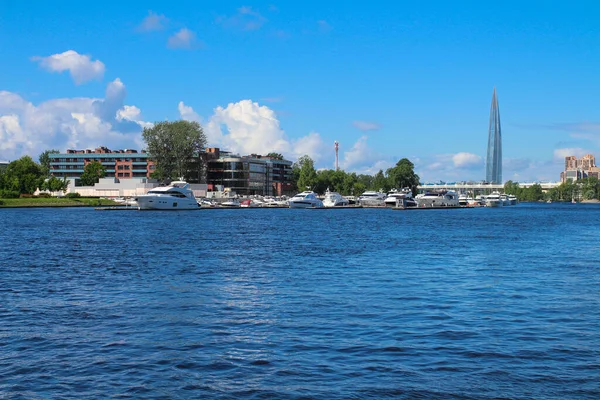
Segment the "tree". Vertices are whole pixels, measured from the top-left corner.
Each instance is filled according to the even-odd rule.
[[[389,189],[389,184],[387,179],[383,172],[383,170],[379,170],[372,180],[371,189],[378,191],[388,191]]]
[[[20,194],[33,194],[36,190],[43,182],[43,174],[41,166],[33,161],[31,157],[27,156],[24,156],[19,159],[14,161],[9,164],[3,176],[1,189],[18,192]]]
[[[414,164],[406,158],[403,158],[398,161],[394,167],[387,169],[386,174],[390,185],[398,189],[406,188],[410,188],[415,196],[419,182],[419,176],[414,171]]]
[[[296,168],[298,178],[297,179],[297,184],[298,190],[303,191],[309,189],[313,190],[313,189],[317,183],[317,176],[316,172],[314,168],[314,161],[307,155],[303,155],[305,156],[300,157],[293,167],[293,172]]]
[[[271,152],[267,154],[266,157],[269,157],[276,160],[284,160],[284,158],[282,154],[274,152]]]
[[[41,186],[39,190],[46,190],[52,192],[57,192],[59,191],[66,192],[70,181],[65,178],[61,179],[54,176],[51,177],[45,180]]]
[[[143,138],[147,145],[147,151],[156,164],[157,177],[160,179],[186,179],[201,175],[201,167],[199,162],[194,160],[194,158],[199,159],[200,152],[206,147],[206,137],[201,126],[198,122],[180,120],[172,122],[159,122],[150,128],[144,128],[143,133]],[[194,163],[196,167],[194,171]]]
[[[103,178],[106,174],[106,169],[99,161],[94,161],[89,163],[85,166],[84,171],[80,178],[79,182],[81,186],[92,186],[96,183],[98,183],[100,178]]]
[[[44,176],[48,176],[50,172],[50,159],[49,155],[52,154],[60,154],[59,150],[51,149],[52,150],[47,150],[42,153],[39,157],[39,162],[41,166]]]

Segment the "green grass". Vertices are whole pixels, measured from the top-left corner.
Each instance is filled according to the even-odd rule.
[[[23,207],[87,207],[108,206],[117,205],[119,204],[109,199],[89,198],[80,197],[82,198],[30,198],[8,199],[0,199],[0,208]]]

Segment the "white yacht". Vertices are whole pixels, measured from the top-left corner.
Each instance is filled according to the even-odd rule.
[[[419,207],[459,207],[459,197],[457,193],[453,191],[439,190],[437,191],[428,191],[424,193],[418,195],[415,199]]]
[[[404,191],[400,192],[394,191],[388,194],[384,201],[386,207],[392,207],[390,208],[399,207],[405,208],[408,207],[416,207],[417,204],[410,191]]]
[[[500,193],[495,191],[495,192],[490,193],[492,194],[486,196],[486,198],[485,202],[487,207],[501,207],[504,205],[503,201],[500,197]]]
[[[139,210],[186,210],[199,209],[200,206],[193,193],[188,183],[183,181],[174,181],[168,186],[163,186],[154,188],[148,191],[146,195],[137,196],[136,200]]]
[[[510,205],[514,205],[518,204],[518,198],[514,195],[508,195],[508,198],[510,202]]]
[[[317,197],[315,193],[311,191],[306,191],[301,193],[297,194],[288,201],[289,207],[292,208],[323,208],[323,202],[319,199]]]
[[[503,206],[510,206],[511,204],[511,202],[507,194],[501,194],[500,197],[501,202],[502,200]]]
[[[360,195],[357,200],[360,205],[366,207],[384,207],[385,205],[386,194],[379,192],[371,191],[367,191]]]
[[[328,188],[325,194],[325,197],[323,201],[323,206],[326,207],[334,207],[347,206],[349,205],[349,201],[337,192],[330,192]]]
[[[465,194],[460,194],[459,197],[459,205],[463,207],[469,206],[469,199],[467,195]]]

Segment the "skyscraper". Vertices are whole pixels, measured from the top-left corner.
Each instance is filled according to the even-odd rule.
[[[498,184],[502,184],[502,140],[501,133],[500,116],[496,92],[496,88],[494,88],[490,113],[488,140],[486,165],[486,181],[491,183]]]

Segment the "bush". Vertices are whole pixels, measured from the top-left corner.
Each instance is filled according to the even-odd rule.
[[[11,199],[15,198],[19,198],[20,195],[18,191],[2,190],[0,190],[0,198]]]
[[[64,197],[69,198],[80,198],[81,196],[80,194],[76,192],[71,192],[73,193],[69,193]]]
[[[1,199],[0,202],[0,206],[4,205],[4,203]]]
[[[36,197],[43,198],[51,198],[52,196],[48,193],[38,193],[40,194]]]
[[[22,198],[31,198],[35,197],[31,194],[27,194],[23,193],[22,195],[21,193],[19,197]]]

